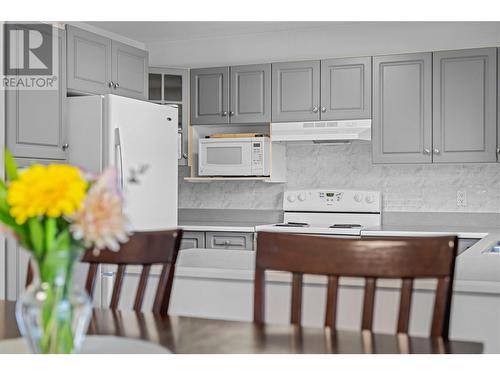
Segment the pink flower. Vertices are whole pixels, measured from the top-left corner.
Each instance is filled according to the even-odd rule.
[[[116,177],[114,169],[107,169],[90,189],[83,203],[83,207],[72,216],[73,222],[71,226],[71,230],[75,239],[82,240],[86,246],[93,246],[95,251],[99,251],[105,248],[115,251],[118,251],[120,247],[120,242],[125,243],[128,239],[128,221],[124,214],[122,209],[123,203],[122,198],[116,187]]]

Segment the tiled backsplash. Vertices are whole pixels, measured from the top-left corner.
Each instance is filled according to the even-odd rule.
[[[287,145],[287,184],[270,184],[259,182],[233,182],[189,183],[182,180],[188,173],[187,167],[182,167],[179,180],[179,208],[281,209],[282,191],[289,189],[322,188],[327,187],[353,189],[379,190],[383,193],[384,211],[436,212],[500,212],[500,163],[478,164],[466,164],[372,165],[371,160],[371,144],[353,144],[343,145]],[[457,190],[464,190],[467,195],[467,207],[458,207],[456,202]]]

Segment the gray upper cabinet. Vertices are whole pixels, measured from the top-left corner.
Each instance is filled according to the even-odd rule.
[[[54,35],[54,41],[58,46],[58,78],[56,82],[57,88],[49,90],[6,90],[6,140],[7,146],[16,158],[28,158],[66,160],[66,153],[64,145],[66,141],[66,108],[65,104],[66,96],[66,35],[64,30],[58,30],[57,35]]]
[[[433,54],[433,162],[496,162],[496,109],[497,95],[496,91],[497,75],[497,48],[492,48],[437,52]]]
[[[148,52],[72,26],[67,24],[68,38],[67,43],[67,56],[68,74],[67,83],[68,91],[75,93],[104,94],[110,93],[140,99],[147,99],[148,91]]]
[[[228,103],[229,93],[229,67],[216,67],[218,68],[195,69],[191,70],[190,79],[191,113],[191,124],[196,125],[221,124],[225,124],[229,123]]]
[[[312,121],[320,119],[320,61],[304,61],[302,62],[289,62],[272,64],[272,122],[298,121]]]
[[[500,163],[500,48],[498,49],[497,60],[497,66],[498,64],[497,73],[498,84],[497,89],[497,112],[498,110],[497,119],[497,138],[498,136],[497,143],[497,159]]]
[[[102,36],[68,25],[67,28],[67,61],[68,73],[67,82],[68,90],[73,91],[86,93],[101,94],[109,93],[112,79],[111,66],[112,68],[112,41]]]
[[[371,86],[372,76],[371,57],[362,57],[358,58],[345,58],[321,60],[321,120],[338,120],[361,119],[367,119],[371,118]]]
[[[403,55],[379,56],[373,57],[373,108],[372,139],[373,163],[428,163],[432,162],[431,150],[432,146],[432,53],[417,53]]]
[[[231,123],[250,123],[271,122],[271,64],[256,65],[236,66],[230,68],[231,85],[230,89],[230,109],[229,114]]]
[[[140,99],[146,99],[148,91],[148,52],[113,40],[112,45],[112,80],[114,84],[114,88],[113,93],[119,95]]]

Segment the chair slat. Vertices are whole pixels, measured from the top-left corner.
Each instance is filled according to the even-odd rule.
[[[293,273],[292,280],[292,291],[291,314],[291,324],[295,324],[300,325],[301,323],[302,299],[302,278],[303,278],[302,274]]]
[[[151,267],[150,265],[144,265],[142,269],[138,287],[137,289],[136,296],[134,303],[134,307],[133,307],[135,311],[140,311],[142,307],[143,301],[148,280]]]
[[[160,313],[165,315],[168,314],[169,305],[171,292],[172,290],[174,276],[175,268],[175,264],[168,264],[166,267],[167,270],[166,283],[165,291],[162,300],[161,298]]]
[[[434,309],[433,316],[431,331],[431,337],[447,336],[447,331],[444,336],[444,324],[448,314],[447,309],[447,296],[449,291],[450,279],[449,277],[443,277],[438,279],[438,283],[435,295]]]
[[[375,285],[376,279],[369,276],[366,280],[364,295],[363,311],[362,320],[362,330],[371,330],[372,328],[374,307],[375,297]]]
[[[401,294],[400,297],[400,304],[398,321],[397,330],[398,333],[408,333],[409,322],[410,316],[412,296],[413,286],[413,279],[406,278],[402,280]]]
[[[126,265],[122,264],[119,264],[114,282],[114,284],[111,301],[110,306],[111,309],[117,309],[121,292]]]
[[[330,327],[334,329],[336,326],[337,297],[338,293],[338,276],[328,276],[327,291],[326,311],[325,316],[325,326]]]
[[[256,266],[255,270],[254,289],[254,322],[259,323],[264,323],[265,309],[265,271],[257,266]]]
[[[153,305],[153,312],[159,314],[160,314],[162,301],[167,287],[169,269],[169,265],[165,264],[162,268],[157,288]]]
[[[91,263],[89,266],[85,287],[88,294],[89,294],[92,298],[95,285],[96,277],[98,268],[98,264],[96,263]]]

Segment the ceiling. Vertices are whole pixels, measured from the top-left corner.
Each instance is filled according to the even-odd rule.
[[[246,21],[242,22],[218,22],[210,21],[204,22],[188,21],[140,22],[123,22],[87,22],[86,23],[146,44],[161,41],[166,42],[171,41],[195,39],[232,36],[237,35],[251,34],[299,29],[308,29],[326,27],[337,25],[351,24],[354,22],[303,22],[295,21],[291,22],[287,21],[279,22],[250,22]]]

